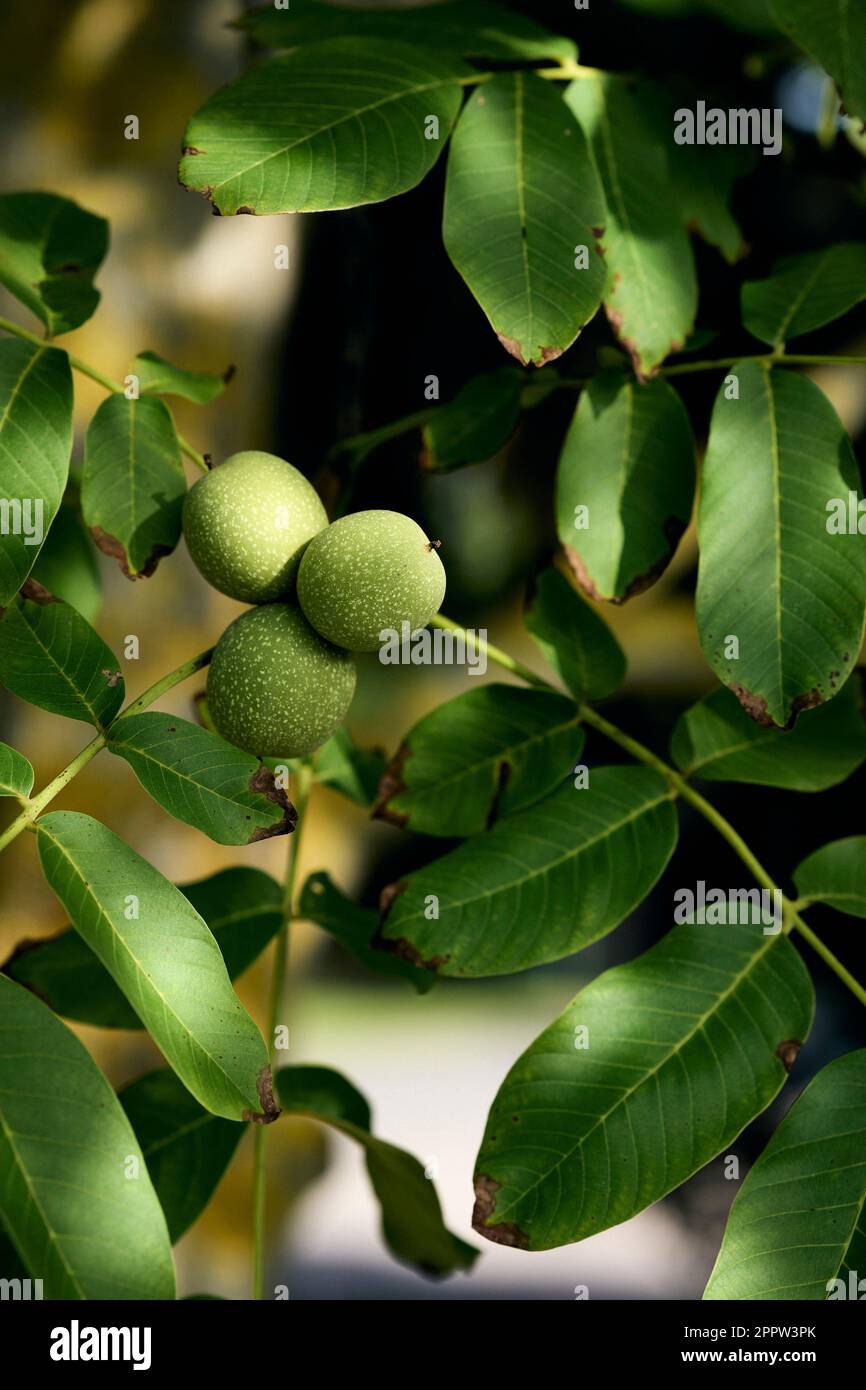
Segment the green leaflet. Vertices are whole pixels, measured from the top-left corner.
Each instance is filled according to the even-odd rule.
[[[164,810],[222,844],[246,844],[292,832],[297,816],[285,793],[278,788],[273,774],[252,755],[246,754],[207,729],[169,714],[147,712],[118,720],[112,728],[106,747],[129,764],[142,786]]]
[[[861,705],[863,684],[857,672],[838,694],[831,706],[821,706],[799,720],[791,731],[765,728],[750,718],[732,693],[720,687],[681,715],[674,729],[671,742],[671,756],[685,775],[712,781],[730,781],[772,786],[803,792],[822,791],[845,780],[866,758],[866,720]]]
[[[583,989],[512,1067],[494,1100],[476,1164],[475,1230],[495,1242],[539,1251],[574,1242],[626,1220],[670,1192],[720,1152],[768,1105],[787,1079],[779,1047],[786,1057],[807,1037],[815,1000],[808,972],[785,935],[764,935],[760,926],[681,926],[637,959],[607,971]]]
[[[505,446],[514,433],[520,417],[520,403],[523,377],[519,369],[507,366],[494,371],[473,377],[461,389],[453,400],[435,407],[423,429],[422,465],[431,471],[442,472],[470,463],[486,461]]]
[[[233,992],[222,955],[206,924],[182,893],[111,831],[89,816],[72,812],[52,812],[38,820],[37,841],[43,871],[51,889],[65,907],[75,927],[118,984],[165,1057],[195,1098],[212,1113],[237,1121],[264,1112],[267,1118],[275,1117],[266,1047],[259,1031]]]
[[[24,755],[4,743],[0,743],[0,796],[12,796],[23,800],[30,796],[34,782],[34,771],[29,761]]]
[[[807,857],[798,867],[793,876],[799,896],[808,901],[819,901],[851,916],[866,917],[866,836],[853,836],[826,844]]]
[[[542,365],[565,352],[600,306],[606,272],[596,242],[604,221],[604,198],[582,131],[553,85],[532,73],[499,73],[470,96],[461,115],[449,151],[443,226],[445,249],[488,318],[504,347],[522,364]]]
[[[129,578],[146,577],[153,572],[161,556],[172,552],[180,538],[182,501],[187,489],[180,449],[171,413],[160,399],[144,396],[134,401],[115,393],[100,404],[87,429],[81,496],[82,513],[100,548],[116,559]]]
[[[855,664],[862,639],[866,598],[866,538],[858,533],[830,534],[828,504],[835,498],[845,503],[859,485],[858,471],[848,436],[826,397],[811,381],[796,373],[741,361],[729,373],[739,384],[739,399],[727,399],[724,385],[715,400],[697,515],[700,553],[696,606],[699,634],[706,659],[721,682],[732,689],[752,717],[766,726],[791,727],[799,711],[832,699]]]
[[[21,1259],[33,1277],[42,1280],[45,1299],[174,1299],[174,1273],[166,1224],[135,1136],[108,1083],[78,1039],[32,994],[0,975],[0,1209],[3,1223]]]
[[[488,829],[493,822],[525,809],[551,792],[572,769],[583,748],[584,735],[575,706],[569,699],[545,692],[494,684],[474,688],[434,709],[409,732],[383,776],[375,815],[420,833],[452,837],[470,836]]]
[[[595,701],[610,695],[621,683],[626,669],[625,658],[615,638],[605,623],[575,591],[561,573],[550,567],[539,576],[529,596],[525,614],[526,627],[560,679],[576,699]]]
[[[215,94],[190,121],[184,140],[185,153],[180,164],[180,180],[186,187],[202,192],[220,214],[324,211],[381,201],[412,188],[424,178],[441,154],[462,102],[461,81],[473,71],[454,55],[414,48],[400,41],[338,37],[266,61]],[[431,115],[439,121],[436,135],[427,135]]]
[[[318,783],[331,787],[359,805],[370,806],[376,797],[379,780],[385,767],[385,756],[380,748],[362,748],[355,745],[346,727],[342,725],[333,736],[318,751],[316,761],[316,778]]]
[[[71,927],[35,943],[23,941],[2,967],[4,973],[31,989],[58,1014],[75,1021],[105,1028],[141,1029],[142,1021],[89,944]],[[180,891],[206,923],[216,940],[231,980],[236,979],[253,963],[277,932],[281,922],[282,889],[269,875],[252,868],[235,867],[221,871],[205,879],[180,887]]]
[[[823,0],[818,6],[810,0],[769,0],[773,15],[779,26],[831,76],[839,88],[848,116],[866,118],[866,70],[863,63],[863,55],[866,50],[866,10],[855,0]]]
[[[441,1276],[471,1267],[478,1252],[445,1228],[434,1184],[425,1174],[422,1164],[407,1152],[372,1135],[369,1105],[364,1098],[343,1075],[321,1066],[281,1067],[275,1077],[280,1102],[287,1114],[304,1114],[347,1135],[362,1146],[373,1190],[381,1208],[383,1237],[395,1257],[431,1275]]]
[[[707,1300],[824,1300],[828,1297],[862,1297],[856,1287],[866,1259],[866,1050],[859,1050],[837,1058],[817,1074],[791,1108],[747,1175],[731,1207],[723,1243],[703,1296]],[[855,1292],[850,1293],[849,1274],[853,1273]]]
[[[469,57],[506,58],[575,58],[578,50],[569,38],[551,35],[529,18],[487,0],[461,0],[399,9],[361,8],[320,3],[316,0],[293,0],[288,9],[275,9],[272,4],[255,7],[236,21],[237,27],[251,32],[258,41],[275,48],[288,48],[339,36],[356,36],[371,39],[404,39],[423,49],[440,49]]]
[[[37,603],[26,600],[18,600],[7,609],[0,625],[0,682],[18,697],[53,713],[88,722],[101,730],[112,720],[123,702],[125,689],[116,658],[96,632],[75,609],[62,602]]]
[[[619,925],[648,893],[664,870],[677,841],[677,820],[669,788],[658,774],[644,767],[593,767],[587,788],[577,789],[570,779],[545,800],[496,824],[488,834],[473,838],[404,881],[385,889],[381,945],[396,943],[401,954],[445,976],[474,977],[512,973],[575,953]]]
[[[108,242],[108,222],[84,210],[71,201],[53,194],[38,192],[17,192],[0,195],[0,281],[43,322],[49,337],[75,329],[89,319],[101,298],[92,281],[106,253]]]
[[[222,394],[233,372],[233,367],[222,373],[192,371],[175,366],[154,352],[146,351],[139,354],[133,362],[129,372],[139,377],[139,389],[142,394],[166,394],[180,396],[202,406]]]
[[[102,600],[100,575],[95,553],[89,536],[78,513],[71,505],[61,504],[31,572],[30,578],[52,595],[71,605],[87,621],[93,624],[98,616]]]
[[[299,901],[299,916],[314,923],[330,934],[356,960],[369,971],[387,978],[399,978],[413,985],[418,993],[427,993],[435,983],[435,976],[398,955],[378,949],[372,944],[379,928],[379,915],[375,910],[358,905],[345,896],[325,872],[310,874],[304,884]]]
[[[697,305],[697,285],[692,251],[669,172],[666,151],[621,78],[605,75],[573,81],[564,96],[580,122],[599,170],[607,202],[607,218],[601,242],[607,273],[605,307],[617,336],[629,352],[639,377],[644,377],[684,343],[693,329]]]
[[[775,264],[769,277],[763,280],[746,282],[741,288],[742,322],[749,332],[766,343],[781,343],[821,327],[846,313],[866,297],[866,242],[834,244],[820,251],[784,258]]]
[[[581,394],[559,460],[556,484],[557,532],[580,584],[592,598],[622,602],[650,586],[666,568],[690,519],[695,485],[694,443],[689,420],[678,394],[661,379],[641,386],[616,370],[599,372]]]
[[[60,349],[36,346],[16,339],[0,340],[0,496],[3,500],[3,513],[0,517],[4,533],[0,547],[0,607],[6,605],[25,581],[36,560],[42,542],[59,507],[67,481],[72,441],[73,388],[68,356]]]
[[[197,1219],[208,1205],[244,1133],[241,1126],[215,1116],[200,1106],[171,1070],[160,1069],[139,1077],[120,1091],[118,1098],[137,1138],[167,1223],[170,1239],[173,1245]]]

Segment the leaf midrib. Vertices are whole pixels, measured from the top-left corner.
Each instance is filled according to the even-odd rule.
[[[509,1206],[495,1212],[498,1223],[544,1181],[545,1182],[579,1151],[600,1126],[604,1126],[612,1114],[627,1103],[633,1095],[659,1073],[688,1044],[704,1029],[709,1019],[715,1015],[769,950],[779,941],[788,939],[783,935],[776,935],[767,938],[742,971],[737,974],[723,993],[716,998],[712,1006],[703,1014],[699,1016],[687,1034],[662,1058],[645,1072],[638,1081],[616,1100],[604,1114],[598,1117],[590,1128],[546,1171],[516,1197]],[[683,1062],[684,1071],[689,1074]]]
[[[133,953],[131,947],[105,910],[72,856],[60,840],[47,829],[44,821],[39,821],[36,834],[43,834],[59,851],[69,864],[71,872],[80,882],[94,906],[99,917],[109,927],[113,937],[120,945],[132,964],[137,976],[143,976],[161,1002],[166,1015],[175,1020],[180,1029],[189,1039],[195,1052],[207,1058],[217,1073],[224,1077],[234,1093],[242,1098],[250,1108],[256,1109],[247,1096],[240,1092],[238,1085],[221,1065],[215,1055],[202,1045],[182,1019],[178,1016],[152,978],[148,976]],[[109,974],[116,978],[96,949],[91,947]],[[119,982],[115,980],[130,1005],[134,1007]]]

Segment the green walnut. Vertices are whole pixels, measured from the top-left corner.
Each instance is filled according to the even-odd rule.
[[[215,727],[226,740],[259,757],[295,757],[307,755],[327,740],[343,722],[355,689],[356,673],[354,661],[347,652],[329,644],[309,625],[296,605],[279,603],[250,609],[232,622],[219,639],[212,658],[207,683],[207,705]]]
[[[328,518],[318,495],[304,476],[287,461],[259,450],[236,453],[197,482],[186,496],[183,511],[183,530],[190,554],[197,568],[213,587],[232,598],[249,603],[263,603],[289,596],[304,549],[312,537],[328,525]]]
[[[298,572],[297,589],[299,602],[310,623],[331,642],[354,651],[378,650],[384,632],[404,633],[403,623],[409,624],[409,631],[424,627],[440,607],[445,594],[446,576],[435,546],[411,518],[392,511],[372,510],[346,515],[318,533],[306,549]]]

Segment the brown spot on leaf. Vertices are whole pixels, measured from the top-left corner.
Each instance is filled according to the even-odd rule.
[[[643,369],[640,357],[640,347],[634,340],[627,337],[622,331],[623,315],[606,303],[605,308],[607,317],[618,340],[628,353],[631,360],[634,372],[639,382],[644,383],[656,376],[661,369],[657,366],[647,373]]]
[[[378,796],[371,812],[371,817],[382,820],[402,828],[407,825],[409,818],[407,814],[391,810],[388,803],[407,789],[403,779],[403,770],[405,762],[410,753],[409,744],[404,742],[384,770],[378,783]]]
[[[253,208],[247,205],[243,205],[236,209],[236,215],[255,215]]]
[[[384,937],[382,930],[395,899],[408,889],[409,885],[406,881],[400,881],[386,886],[380,894],[379,908],[381,916],[380,925],[370,943],[372,947],[392,953],[407,961],[418,968],[436,972],[447,962],[449,956],[435,956],[425,960],[416,947],[405,938],[393,939]]]
[[[222,374],[222,378],[225,385],[228,385],[233,379],[236,374],[237,370],[236,364],[230,363]]]
[[[665,554],[648,570],[632,579],[622,595],[607,595],[599,592],[581,556],[570,546],[563,546],[566,559],[580,586],[591,598],[619,605],[644,592],[654,585],[667,568],[686,528],[686,524],[681,519],[671,516],[662,521],[662,529],[668,548]]]
[[[799,1040],[791,1039],[780,1042],[775,1051],[775,1055],[781,1060],[786,1072],[790,1072],[802,1046],[802,1042]]]
[[[748,715],[763,727],[787,731],[792,729],[800,712],[818,706],[824,702],[823,694],[817,687],[795,698],[792,703],[790,716],[785,724],[779,725],[769,713],[766,698],[754,694],[741,684],[735,683],[729,686]]]
[[[496,1195],[501,1185],[486,1175],[480,1174],[475,1177],[475,1202],[472,1219],[473,1230],[491,1241],[508,1247],[527,1250],[531,1247],[529,1238],[515,1223],[505,1222],[494,1225],[486,1224],[495,1211]]]
[[[109,688],[115,688],[122,675],[121,670],[112,670],[105,668],[99,672],[107,678],[107,684]]]
[[[22,597],[43,606],[61,601],[38,581],[30,575],[21,587],[20,592]]]
[[[409,888],[407,881],[399,881],[385,886],[380,893],[379,908],[382,925],[386,921],[395,900]]]
[[[252,832],[247,843],[252,843],[272,837],[290,833],[294,830],[298,819],[297,811],[286,795],[283,789],[277,786],[274,774],[263,762],[251,777],[249,783],[250,790],[264,796],[282,811],[282,817],[269,826],[259,827]]]
[[[127,553],[122,543],[98,526],[90,528],[90,533],[95,543],[102,553],[116,560],[125,576],[129,579],[135,581],[149,577],[154,573],[161,558],[171,553],[171,547],[156,546],[142,568],[134,574],[130,571]]]
[[[192,146],[185,146],[182,152],[184,156],[196,156],[204,154],[206,152]]]
[[[541,348],[540,356],[534,365],[539,368],[557,359],[562,355],[563,348],[548,347]]]
[[[529,365],[528,360],[524,355],[522,344],[517,340],[501,334],[497,334],[498,339],[507,352],[516,358],[523,367]]]
[[[267,1064],[259,1072],[257,1078],[257,1090],[263,1113],[258,1113],[248,1110],[243,1111],[243,1119],[256,1124],[269,1124],[276,1120],[282,1112],[276,1102],[273,1091],[273,1081],[271,1067]]]

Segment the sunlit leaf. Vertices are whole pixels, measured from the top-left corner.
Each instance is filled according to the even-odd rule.
[[[798,895],[807,902],[819,901],[851,916],[866,917],[866,836],[853,836],[826,844],[809,855],[798,867],[793,875]]]
[[[644,767],[592,767],[587,787],[575,788],[571,778],[549,797],[497,824],[486,834],[475,837],[385,891],[381,944],[442,975],[472,977],[512,973],[575,953],[618,926],[650,891],[664,869],[677,841],[677,819],[667,783],[656,773]]]
[[[781,1089],[787,1074],[780,1047],[788,1061],[809,1031],[814,1005],[813,987],[803,962],[784,934],[765,935],[761,927],[726,924],[722,927],[681,925],[636,960],[610,969],[584,988],[513,1066],[494,1100],[476,1164],[475,1228],[490,1240],[524,1249],[548,1249],[582,1239],[624,1221],[663,1197],[730,1145]]]
[[[625,658],[615,638],[606,625],[557,570],[549,568],[538,577],[528,600],[525,616],[526,627],[557,674],[577,700],[599,700],[612,693],[622,681],[626,667]]]
[[[236,1121],[261,1114],[274,1118],[267,1053],[261,1034],[234,994],[219,947],[204,921],[181,892],[104,825],[84,814],[60,811],[42,816],[37,823],[37,842],[44,875],[78,931],[120,987],[164,1056],[196,1099],[211,1112]]]
[[[106,220],[86,211],[70,200],[45,192],[17,192],[0,195],[0,282],[41,320],[51,337],[79,326],[90,318],[101,298],[93,285],[93,278],[105,255],[108,243],[108,224]]]
[[[192,119],[186,132],[179,176],[186,187],[203,193],[220,214],[324,211],[381,201],[416,186],[440,156],[462,103],[462,84],[472,71],[456,56],[387,39],[338,37],[266,61],[215,94]]]
[[[32,994],[0,975],[0,1015],[2,1019],[2,1051],[0,1055],[0,1207],[3,1223],[21,1260],[33,1277],[42,1280],[45,1299],[174,1299],[174,1272],[166,1223],[135,1135],[107,1081],[77,1038]]]
[[[299,904],[299,915],[326,930],[360,964],[377,975],[405,980],[420,993],[426,993],[435,983],[435,976],[398,955],[377,949],[373,943],[379,932],[379,915],[375,910],[358,905],[343,894],[325,872],[310,874],[303,886]]]
[[[866,242],[834,244],[820,251],[785,258],[776,263],[767,279],[745,282],[741,292],[743,324],[754,336],[767,343],[783,342],[819,328],[846,313],[866,297]]]
[[[146,351],[137,355],[129,371],[138,377],[140,392],[146,394],[164,394],[180,396],[202,406],[221,395],[231,377],[233,368],[221,373],[188,370],[175,366],[154,352]]]
[[[20,698],[56,714],[85,721],[101,729],[110,722],[123,702],[124,684],[116,658],[96,632],[75,609],[62,602],[38,603],[20,599],[8,608],[0,624],[0,683]]]

